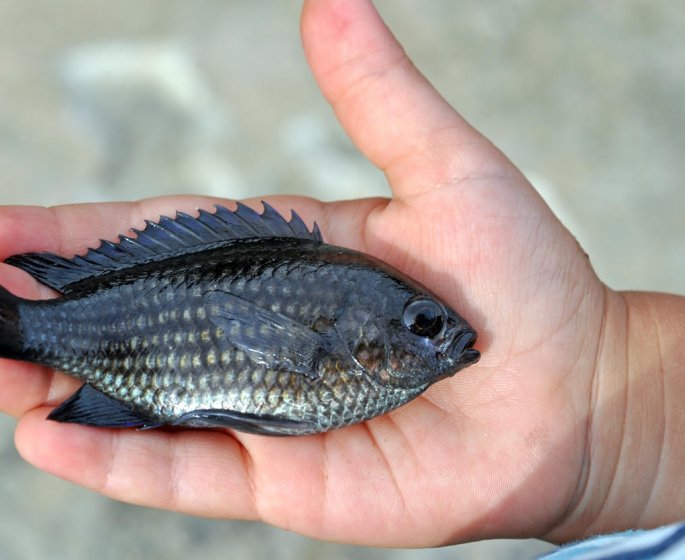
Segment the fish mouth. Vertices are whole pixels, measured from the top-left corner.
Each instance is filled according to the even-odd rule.
[[[480,352],[473,348],[477,338],[477,334],[472,330],[461,330],[454,338],[450,344],[448,349],[448,353],[457,357],[457,362],[465,367],[479,361],[480,357]]]

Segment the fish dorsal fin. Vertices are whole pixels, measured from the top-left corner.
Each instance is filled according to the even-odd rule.
[[[136,237],[120,235],[118,243],[103,240],[100,246],[70,259],[50,253],[26,253],[10,257],[5,262],[26,271],[40,282],[62,293],[68,293],[71,286],[83,280],[139,265],[222,246],[240,239],[275,237],[297,238],[322,242],[322,236],[316,223],[310,231],[297,213],[293,210],[289,222],[266,202],[262,202],[265,210],[260,214],[238,201],[236,210],[232,211],[220,205],[215,206],[217,212],[211,213],[201,209],[197,218],[181,212],[173,219],[163,216],[157,222],[147,221],[144,230],[132,229]]]

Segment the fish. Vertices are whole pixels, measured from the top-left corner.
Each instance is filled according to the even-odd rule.
[[[311,230],[293,209],[289,221],[264,201],[261,213],[239,202],[235,211],[217,205],[214,212],[200,209],[196,217],[179,211],[173,219],[162,215],[158,221],[147,220],[144,228],[69,258],[50,253],[23,253],[5,260],[60,294],[48,300],[25,300],[0,287],[0,356],[38,364],[62,371],[84,382],[80,389],[48,414],[50,420],[106,428],[185,428],[230,429],[256,434],[289,436],[324,432],[375,418],[412,400],[433,384],[480,360],[476,331],[455,311],[423,285],[372,255],[325,243],[316,223]]]

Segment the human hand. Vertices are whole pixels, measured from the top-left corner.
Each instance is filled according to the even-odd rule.
[[[321,435],[276,439],[239,433],[106,430],[44,421],[48,410],[77,389],[76,381],[31,365],[4,360],[0,366],[0,408],[19,418],[15,443],[24,457],[40,468],[123,501],[213,517],[258,519],[318,538],[375,545],[426,546],[499,536],[535,536],[565,538],[608,526],[591,517],[612,514],[600,503],[610,492],[591,494],[607,480],[613,457],[620,453],[621,438],[612,443],[610,430],[595,436],[600,389],[610,396],[612,384],[598,383],[598,375],[627,337],[610,319],[624,310],[624,299],[608,290],[595,276],[585,255],[518,170],[482,136],[465,122],[418,73],[367,1],[313,0],[305,3],[302,28],[305,50],[317,80],[346,131],[364,154],[385,172],[394,192],[393,200],[373,199],[324,204],[308,199],[281,196],[268,201],[285,214],[293,207],[309,222],[317,220],[328,242],[372,253],[422,282],[444,298],[479,330],[480,364],[435,385],[409,405],[369,422]],[[44,250],[69,256],[142,224],[144,219],[222,202],[198,197],[168,197],[129,204],[81,205],[47,209],[9,208],[0,211],[0,259],[20,252]],[[0,285],[24,297],[48,297],[48,292],[19,271],[2,264]]]

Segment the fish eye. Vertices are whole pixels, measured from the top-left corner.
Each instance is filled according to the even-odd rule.
[[[419,336],[430,338],[437,336],[442,330],[446,320],[446,314],[443,306],[431,299],[423,297],[413,297],[405,305],[402,317],[403,324],[413,333]]]

